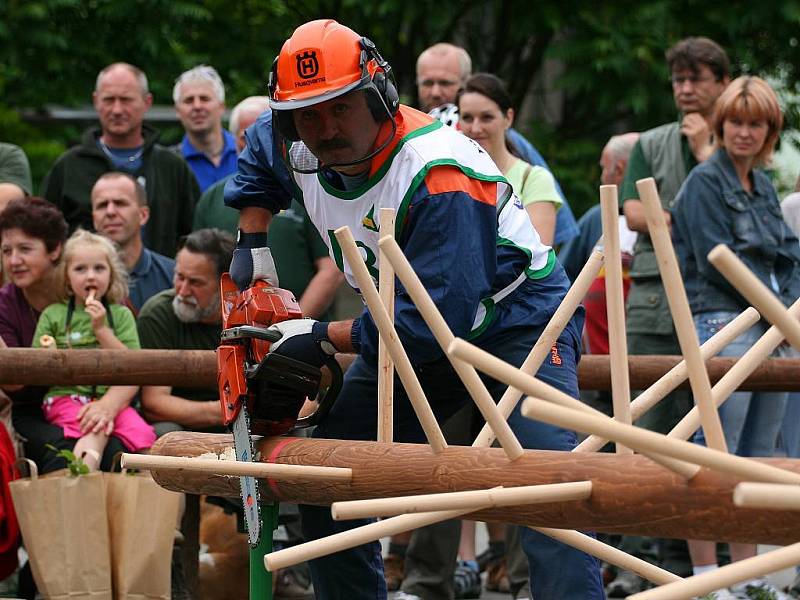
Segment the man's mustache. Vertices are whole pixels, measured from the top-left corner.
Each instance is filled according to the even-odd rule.
[[[318,151],[326,151],[343,149],[347,149],[351,147],[349,143],[346,139],[336,137],[329,140],[323,140],[318,143]]]

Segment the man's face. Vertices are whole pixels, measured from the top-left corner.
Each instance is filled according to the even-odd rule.
[[[113,137],[125,137],[139,132],[145,115],[152,103],[152,95],[144,94],[134,74],[127,68],[119,66],[113,68],[102,77],[99,88],[93,93],[93,103],[99,118],[103,132]]]
[[[354,162],[368,155],[373,149],[380,127],[373,117],[367,105],[366,97],[363,91],[354,91],[337,98],[312,106],[294,110],[292,114],[296,128],[303,142],[323,165],[333,165]],[[357,173],[364,170],[365,165],[358,165],[336,169],[346,173]]]
[[[717,81],[711,69],[707,65],[701,64],[696,72],[688,69],[673,70],[671,79],[674,99],[677,107],[683,114],[696,112],[705,115],[710,115],[716,101],[727,85],[728,79]]]
[[[455,103],[456,96],[462,82],[462,78],[457,55],[453,52],[442,55],[435,55],[427,54],[420,59],[417,70],[417,84],[420,109],[424,112],[428,112],[432,109],[447,103]]]
[[[100,179],[95,185],[91,194],[92,216],[95,230],[115,242],[124,249],[133,239],[138,238],[142,226],[147,222],[149,215],[149,210],[147,206],[140,206],[137,200],[133,182],[124,177],[115,177]]]
[[[602,185],[621,185],[624,173],[624,165],[622,169],[618,168],[618,161],[614,159],[612,152],[607,147],[602,151],[599,163],[601,170],[600,180]]]
[[[250,109],[251,110],[243,110],[239,116],[239,128],[237,132],[235,132],[236,136],[236,143],[238,152],[241,153],[244,149],[246,144],[245,133],[246,129],[251,126],[255,122],[262,111]]]
[[[173,310],[180,321],[188,323],[218,323],[221,319],[219,289],[219,278],[212,260],[204,254],[192,252],[184,248],[177,253],[173,282],[175,290],[175,297],[173,301]]]
[[[176,106],[176,113],[185,130],[192,133],[203,133],[211,131],[216,127],[220,126],[225,107],[224,103],[217,98],[211,83],[205,82],[187,82],[180,85],[180,98]]]

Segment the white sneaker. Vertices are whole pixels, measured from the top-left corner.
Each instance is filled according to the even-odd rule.
[[[765,578],[762,578],[734,586],[730,589],[736,594],[736,598],[743,600],[790,600],[791,597],[782,592],[772,585]]]

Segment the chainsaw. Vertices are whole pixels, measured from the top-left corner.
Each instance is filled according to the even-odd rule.
[[[336,399],[342,384],[342,370],[333,356],[325,365],[330,372],[330,384],[324,392],[322,372],[319,368],[279,354],[269,352],[270,345],[280,339],[281,333],[268,329],[270,325],[288,320],[304,318],[292,292],[271,285],[265,281],[257,281],[249,288],[241,292],[226,272],[220,282],[222,321],[221,343],[217,350],[218,384],[223,423],[233,433],[236,461],[249,462],[256,460],[251,434],[280,436],[293,429],[314,426],[327,415]],[[260,540],[261,522],[257,479],[244,475],[240,480],[242,501],[250,546],[255,547]],[[311,415],[298,417],[307,399],[318,401],[318,407]]]

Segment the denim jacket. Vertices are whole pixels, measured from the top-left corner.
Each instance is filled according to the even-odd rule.
[[[680,263],[689,302],[693,314],[711,311],[742,311],[750,305],[706,258],[709,251],[719,244],[726,244],[770,290],[774,291],[787,306],[800,297],[800,246],[797,238],[784,221],[775,190],[766,175],[760,170],[751,171],[753,189],[750,194],[744,190],[727,153],[720,148],[706,161],[693,169],[681,187],[672,210],[672,230],[675,249]]]

